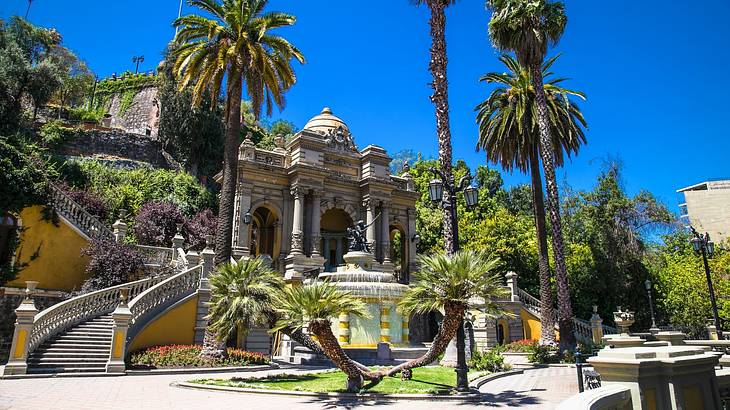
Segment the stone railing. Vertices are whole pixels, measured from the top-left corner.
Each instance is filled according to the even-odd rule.
[[[524,306],[527,310],[539,317],[540,316],[541,308],[540,306],[541,302],[539,299],[531,295],[522,289],[517,286],[516,291],[517,295]]]
[[[127,342],[130,342],[146,324],[160,312],[197,290],[203,270],[202,264],[187,269],[163,280],[132,298],[128,305],[131,316],[129,323],[129,330],[127,334]]]
[[[633,405],[631,391],[631,387],[618,384],[616,385],[610,385],[586,391],[577,395],[571,397],[561,403],[557,408],[559,410],[625,410],[634,409]]]
[[[91,239],[112,238],[114,233],[97,218],[86,211],[84,207],[79,204],[56,186],[51,185],[51,192],[54,208],[61,216],[67,220]]]
[[[120,300],[120,288],[130,288],[130,297],[136,296],[161,281],[162,277],[152,277],[133,282],[115,286],[92,292],[75,297],[54,305],[42,311],[35,316],[32,330],[30,336],[28,353],[32,351],[45,341],[62,331],[76,324],[99,315],[114,311]]]
[[[143,256],[145,265],[149,265],[159,267],[167,266],[177,259],[175,249],[170,248],[142,245],[134,245]]]

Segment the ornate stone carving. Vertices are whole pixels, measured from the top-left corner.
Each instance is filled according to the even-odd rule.
[[[325,133],[325,138],[324,140],[328,147],[341,151],[358,152],[357,146],[355,145],[354,140],[350,132],[344,127],[340,126]]]
[[[303,236],[302,232],[292,232],[291,239],[291,246],[293,250],[301,250],[303,246],[302,244]]]

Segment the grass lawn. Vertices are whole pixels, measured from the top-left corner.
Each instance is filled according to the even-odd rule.
[[[216,379],[203,379],[190,381],[194,383],[233,387],[275,390],[285,390],[309,392],[346,392],[346,375],[338,370],[325,372],[300,375],[289,375],[283,374],[260,379],[250,378]],[[414,369],[412,381],[401,381],[399,376],[384,378],[379,384],[366,390],[371,393],[406,394],[447,394],[451,393],[456,381],[456,376],[453,368],[435,366]]]

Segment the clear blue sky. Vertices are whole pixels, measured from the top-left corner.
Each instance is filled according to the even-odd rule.
[[[589,100],[581,105],[590,126],[587,146],[560,172],[574,188],[590,188],[603,160],[609,156],[623,159],[625,183],[631,193],[647,188],[677,211],[675,189],[713,177],[730,176],[730,134],[728,130],[730,83],[726,78],[730,66],[729,1],[682,2],[621,0],[609,2],[567,0],[569,23],[563,39],[553,51],[564,53],[554,71],[571,79],[566,85],[585,92]],[[367,2],[272,0],[269,7],[298,15],[298,23],[283,33],[306,54],[307,64],[296,68],[299,83],[289,92],[286,110],[275,114],[300,126],[327,105],[348,123],[360,148],[373,142],[393,152],[409,147],[430,156],[436,156],[435,123],[429,97],[427,8],[411,6],[408,0],[374,0]],[[153,69],[161,59],[160,54],[174,32],[170,22],[177,16],[178,0],[72,1],[33,0],[29,19],[37,25],[57,27],[67,44],[101,76],[134,68],[130,57],[141,54],[147,58],[140,69]],[[462,0],[447,12],[447,28],[452,132],[455,158],[465,158],[472,167],[485,161],[483,155],[474,151],[476,132],[473,108],[489,91],[476,80],[488,71],[503,71],[488,40],[486,27],[489,16],[482,1]],[[0,16],[24,15],[28,3],[24,0],[4,0],[0,6]],[[508,185],[527,181],[525,175],[504,175]]]

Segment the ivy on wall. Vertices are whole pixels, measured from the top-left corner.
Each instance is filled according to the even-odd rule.
[[[107,104],[112,96],[119,95],[120,100],[119,111],[119,115],[123,115],[128,110],[137,94],[143,89],[157,85],[157,76],[152,76],[145,74],[138,74],[124,73],[121,77],[104,79],[97,84],[95,95],[95,107],[103,106]]]

